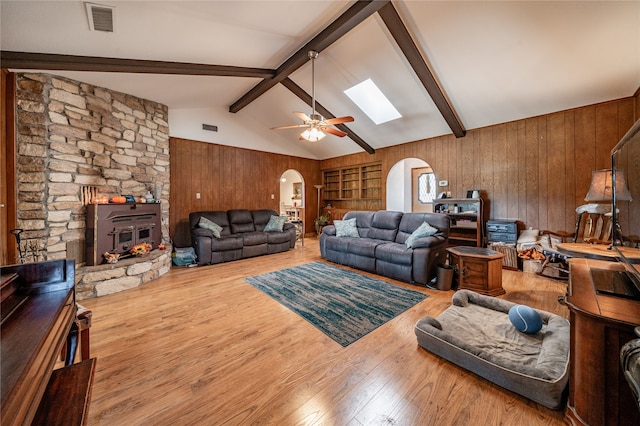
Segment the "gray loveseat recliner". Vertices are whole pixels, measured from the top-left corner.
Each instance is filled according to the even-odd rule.
[[[356,219],[357,230],[360,237],[337,237],[334,225],[324,227],[320,239],[321,256],[326,260],[411,283],[427,284],[437,275],[437,263],[445,263],[449,232],[449,220],[447,215],[436,213],[407,213],[388,211],[373,212],[364,211],[360,212],[348,212],[342,220]],[[424,221],[439,231],[434,235],[417,239],[410,249],[405,244],[406,240]]]
[[[295,247],[296,237],[296,230],[294,225],[290,223],[284,223],[282,232],[276,231],[264,232],[265,227],[272,216],[279,216],[276,211],[268,209],[255,210],[235,209],[237,210],[192,212],[189,217],[192,244],[197,256],[197,261],[199,265],[220,263],[230,261],[267,254],[282,252]],[[216,238],[211,230],[199,226],[201,216],[221,227],[220,237]]]

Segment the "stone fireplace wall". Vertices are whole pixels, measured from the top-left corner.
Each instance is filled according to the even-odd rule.
[[[163,242],[169,243],[169,194],[170,190],[168,108],[162,104],[53,75],[24,73],[17,75],[16,101],[17,141],[17,191],[18,227],[24,229],[22,236],[24,250],[35,260],[48,260],[73,257],[80,266],[84,249],[86,204],[97,194],[110,195],[129,194],[139,198],[150,190],[152,194],[161,193]],[[93,288],[86,288],[87,295],[99,293]],[[162,264],[169,270],[170,259]]]

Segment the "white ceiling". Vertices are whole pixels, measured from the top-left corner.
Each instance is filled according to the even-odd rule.
[[[640,86],[640,1],[552,1],[548,2],[502,1],[393,1],[398,12],[467,130],[633,95]],[[93,3],[115,6],[115,33],[90,32],[83,1],[12,1],[0,0],[1,50],[239,66],[275,69],[353,4],[348,1],[119,1],[97,0]],[[299,129],[272,131],[269,127],[300,123],[291,111],[311,112],[309,107],[280,84],[234,115],[227,109],[260,80],[251,78],[50,71],[56,74],[163,103],[169,107],[170,134],[174,136],[311,158],[324,159],[363,150],[348,138],[330,136],[315,144],[298,140]],[[372,16],[321,53],[316,63],[316,99],[336,116],[352,115],[356,121],[347,125],[371,146],[377,148],[452,133],[377,14]],[[342,91],[370,77],[395,105],[404,118],[375,126]],[[309,62],[289,77],[311,94],[311,68]],[[218,134],[201,130],[202,122],[219,126]]]

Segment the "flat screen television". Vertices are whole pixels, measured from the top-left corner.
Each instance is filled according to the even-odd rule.
[[[637,298],[640,293],[640,119],[628,131],[611,151],[612,175],[612,217],[613,227],[612,248],[617,254],[618,260],[624,265],[626,277],[618,278],[623,280],[627,287],[626,291],[620,290],[623,294],[616,294],[617,290],[613,289],[613,294],[623,296]]]

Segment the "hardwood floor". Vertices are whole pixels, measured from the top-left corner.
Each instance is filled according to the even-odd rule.
[[[548,409],[501,388],[429,353],[418,346],[413,329],[417,320],[427,315],[436,316],[449,305],[453,291],[437,291],[389,280],[397,284],[427,293],[430,297],[347,347],[342,347],[294,313],[246,283],[242,278],[320,259],[317,239],[307,238],[304,246],[288,252],[206,267],[174,268],[166,275],[141,287],[81,303],[94,311],[91,332],[92,356],[98,358],[89,417],[89,425],[485,425],[562,425],[563,412]],[[564,294],[567,284],[524,273],[504,270],[503,274],[504,298],[568,317],[568,310],[557,302],[557,296]]]

